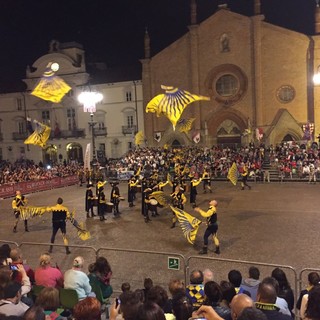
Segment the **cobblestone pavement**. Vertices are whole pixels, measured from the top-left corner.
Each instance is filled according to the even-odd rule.
[[[209,200],[213,198],[218,201],[219,237],[221,244],[221,255],[217,256],[213,253],[214,247],[210,241],[208,257],[266,263],[291,266],[298,271],[306,267],[315,268],[319,267],[318,240],[320,222],[319,209],[319,199],[320,185],[313,185],[306,183],[289,183],[251,184],[252,190],[241,190],[239,185],[235,187],[229,182],[214,182],[213,193],[203,194],[202,185],[198,187],[198,206],[207,210]],[[117,287],[124,281],[129,280],[133,287],[141,287],[145,276],[150,276],[160,283],[166,284],[171,276],[183,277],[183,264],[180,271],[167,270],[168,255],[134,252],[128,252],[124,249],[154,251],[168,253],[173,256],[180,254],[187,258],[191,256],[198,256],[189,260],[190,268],[199,268],[210,267],[216,273],[216,280],[225,279],[228,271],[233,268],[239,269],[246,275],[248,266],[234,262],[223,262],[200,259],[197,253],[202,248],[202,238],[206,224],[201,224],[194,247],[184,239],[181,228],[170,229],[172,213],[166,208],[159,209],[160,216],[152,219],[151,223],[145,224],[141,213],[141,193],[138,197],[135,208],[129,208],[126,200],[120,203],[121,216],[117,220],[109,213],[105,222],[101,222],[96,218],[86,219],[87,227],[91,233],[91,239],[83,243],[78,237],[75,228],[68,222],[67,229],[71,245],[110,248],[99,252],[110,260],[114,273],[114,282]],[[22,248],[25,256],[32,267],[36,267],[39,254],[47,250],[51,232],[51,213],[29,221],[29,232],[24,232],[22,222],[18,226],[18,233],[12,233],[13,217],[11,206],[12,199],[3,199],[0,206],[1,223],[0,228],[1,234],[0,239],[13,241],[18,243],[27,242],[45,243],[45,245],[24,244]],[[85,221],[84,202],[85,186],[73,186],[27,195],[30,205],[43,206],[54,205],[58,196],[64,197],[64,204],[71,210],[75,209],[77,221]],[[73,254],[66,256],[62,247],[54,248],[53,258],[63,270],[68,270],[75,255],[83,255],[88,263],[94,259],[94,252],[89,249],[71,248]],[[121,194],[126,198],[127,194],[127,183],[120,183]],[[187,204],[186,211],[199,218],[199,215]],[[261,267],[263,276],[270,274],[270,267]],[[62,244],[62,237],[57,233],[56,244]],[[111,186],[107,185],[106,195],[109,196]],[[293,280],[293,273],[289,270],[289,278]],[[121,250],[108,250],[114,247]],[[168,187],[167,192],[172,191]]]

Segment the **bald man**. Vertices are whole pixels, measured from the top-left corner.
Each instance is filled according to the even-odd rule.
[[[257,294],[257,297],[256,308],[260,310],[267,316],[268,320],[292,320],[291,316],[283,314],[279,312],[280,309],[275,305],[277,296],[277,293],[275,287],[271,284],[262,282],[259,286]]]
[[[208,239],[210,235],[212,235],[214,244],[215,244],[216,248],[217,249],[213,252],[220,255],[220,251],[219,240],[217,236],[218,227],[217,220],[217,208],[216,210],[217,204],[218,204],[216,200],[211,200],[209,203],[209,208],[207,211],[203,211],[203,210],[199,208],[195,208],[194,210],[201,214],[202,217],[206,218],[207,229],[206,230],[204,234],[204,245],[202,249],[199,253],[200,254],[207,254],[208,250]]]
[[[255,306],[254,302],[248,295],[244,294],[239,294],[235,296],[234,296],[232,300],[230,305],[231,309],[231,315],[233,320],[236,320],[242,311],[246,308],[254,308]]]

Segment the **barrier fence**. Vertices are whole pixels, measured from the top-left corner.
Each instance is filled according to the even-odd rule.
[[[22,182],[11,184],[6,184],[0,185],[0,198],[6,198],[15,196],[15,191],[20,190],[22,194],[26,194],[36,192],[48,190],[56,188],[65,187],[71,185],[77,184],[79,182],[79,178],[75,175],[73,176],[61,177],[57,177],[50,179],[34,181]]]
[[[97,249],[91,246],[87,246],[69,245],[73,254],[65,256],[65,247],[61,244],[53,244],[54,247],[52,255],[53,259],[53,266],[56,263],[63,272],[71,268],[74,257],[80,255],[84,257],[86,263],[83,270],[88,270],[88,265],[94,262],[97,256],[105,256],[109,262],[113,272],[112,283],[115,295],[121,292],[121,284],[124,282],[129,282],[132,289],[143,288],[143,283],[145,278],[151,278],[155,284],[160,284],[166,289],[171,278],[175,278],[182,279],[187,285],[189,281],[190,270],[198,269],[201,270],[208,268],[213,271],[215,280],[219,282],[221,280],[227,280],[228,272],[233,269],[239,270],[243,276],[248,274],[248,266],[258,266],[261,274],[261,279],[267,276],[271,276],[271,273],[274,268],[278,267],[284,270],[287,276],[289,282],[293,286],[296,302],[301,289],[307,286],[307,273],[314,271],[320,273],[320,269],[307,268],[303,269],[298,273],[296,269],[290,266],[267,263],[200,256],[191,256],[186,258],[182,254],[167,252],[159,252],[142,250],[102,247]],[[39,265],[38,261],[41,253],[48,251],[50,243],[25,242],[19,243],[0,239],[0,243],[20,248],[23,250],[23,256],[28,258],[27,263],[34,269]]]

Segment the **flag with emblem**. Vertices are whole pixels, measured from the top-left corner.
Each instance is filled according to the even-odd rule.
[[[160,142],[162,137],[162,133],[160,132],[156,132],[154,135],[154,139],[158,142]]]
[[[178,208],[177,208],[170,206],[171,210],[173,211],[177,218],[182,229],[183,233],[185,237],[189,243],[194,244],[199,227],[201,223],[202,222],[198,219],[192,216],[186,212]]]
[[[194,131],[192,137],[193,140],[197,145],[200,141],[200,132],[198,131]]]
[[[43,148],[46,146],[46,143],[50,136],[51,130],[51,128],[35,120],[34,121],[36,127],[34,131],[24,142],[24,144],[30,144],[37,145]]]
[[[237,183],[238,175],[238,171],[237,166],[235,162],[234,161],[228,172],[227,178],[230,180],[233,185],[236,185]]]

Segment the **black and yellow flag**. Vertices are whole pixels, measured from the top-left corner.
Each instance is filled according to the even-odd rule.
[[[185,237],[189,243],[194,244],[199,227],[202,222],[198,219],[194,217],[182,210],[174,207],[170,206],[171,209],[175,214],[178,220],[183,232]]]
[[[173,126],[173,130],[174,130],[184,110],[187,106],[193,102],[201,100],[210,100],[210,98],[205,96],[196,95],[191,93],[187,91],[181,90],[172,86],[166,86],[162,85],[161,88],[165,90],[165,94],[160,94],[156,96],[147,104],[146,108],[146,112],[156,113],[157,117],[161,115],[165,115],[169,119]]]
[[[236,185],[237,183],[238,175],[238,171],[237,166],[235,162],[234,161],[228,172],[227,178],[230,180],[233,185]]]
[[[36,125],[35,131],[24,141],[24,144],[30,144],[37,145],[43,148],[46,146],[46,143],[50,136],[51,130],[51,128],[47,126],[46,125],[36,121],[34,121]]]

